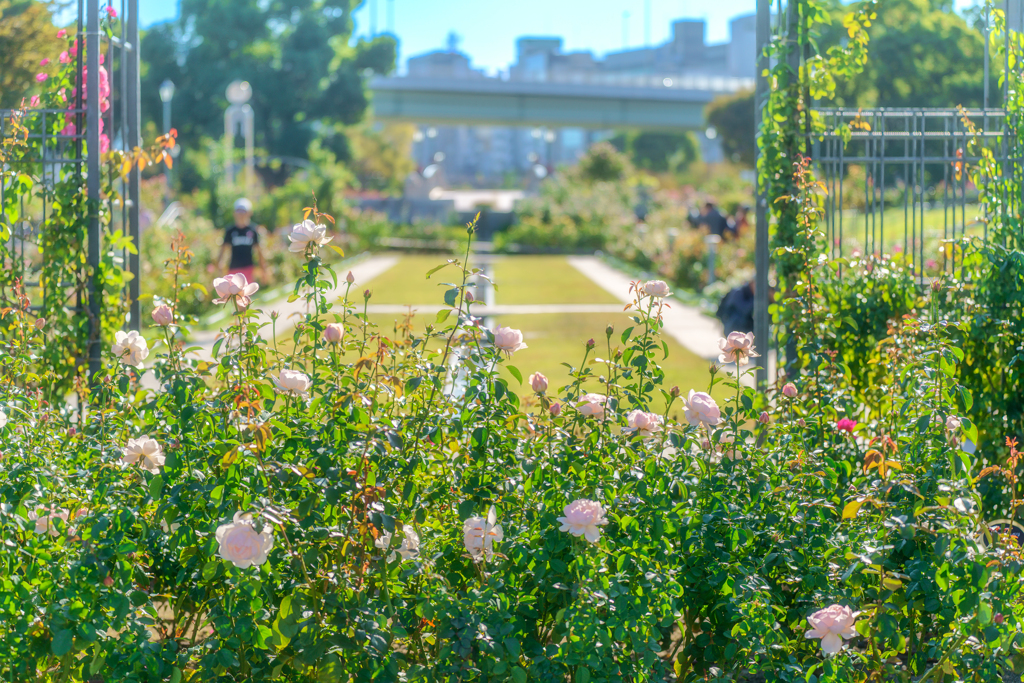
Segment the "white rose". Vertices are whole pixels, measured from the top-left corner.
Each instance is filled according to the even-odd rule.
[[[705,392],[696,392],[691,389],[688,396],[684,401],[684,414],[690,425],[704,424],[708,426],[714,426],[723,421],[720,410],[713,398]]]
[[[562,525],[559,531],[566,532],[578,537],[582,536],[591,543],[595,543],[600,539],[601,531],[599,527],[608,523],[603,508],[600,503],[586,499],[577,499],[564,508],[564,517],[556,518]]]
[[[142,436],[137,439],[129,439],[126,446],[122,448],[122,463],[130,464],[140,463],[141,467],[155,474],[160,472],[165,462],[165,458],[160,445],[157,441],[146,436]]]
[[[270,530],[266,528],[261,532],[257,533],[252,524],[251,515],[236,512],[231,523],[221,525],[216,531],[215,536],[219,544],[218,556],[231,562],[237,567],[242,569],[263,564],[267,560],[268,554],[273,546],[273,536]]]
[[[652,297],[664,298],[671,294],[669,286],[664,281],[658,280],[653,280],[645,283],[641,286],[643,293]]]
[[[607,397],[603,395],[591,393],[586,393],[578,402],[576,407],[580,414],[597,418],[601,418],[604,414]]]
[[[142,337],[136,331],[126,332],[120,330],[115,333],[115,341],[111,348],[113,353],[123,364],[135,367],[141,367],[144,359],[148,356],[149,352],[148,346],[146,340]]]
[[[6,414],[1,411],[0,412],[0,429],[1,429],[7,424],[8,420],[8,418]]]
[[[294,370],[282,369],[279,374],[279,377],[274,379],[275,383],[280,390],[298,395],[305,394],[311,384],[309,377],[302,373]]]
[[[326,236],[326,226],[322,224],[316,224],[311,220],[307,219],[299,223],[294,225],[291,232],[288,237],[291,243],[289,247],[289,251],[295,253],[304,253],[310,244],[317,248],[332,241],[333,237]]]
[[[478,561],[485,556],[489,560],[493,558],[493,541],[502,541],[503,531],[501,526],[496,524],[496,512],[494,506],[491,506],[486,519],[482,517],[471,517],[464,522],[464,545],[474,561]]]
[[[663,418],[657,414],[638,410],[634,410],[627,415],[627,427],[622,430],[626,433],[638,432],[642,437],[648,437],[662,430]]]
[[[528,348],[527,344],[523,343],[523,333],[519,330],[507,327],[503,327],[499,325],[493,332],[494,340],[494,346],[500,351],[505,353],[510,356],[513,352]]]
[[[403,561],[416,559],[419,555],[419,549],[420,539],[414,528],[410,525],[403,525],[403,532],[404,537],[401,544],[397,550],[389,555],[388,562],[393,561],[397,554],[401,556]]]

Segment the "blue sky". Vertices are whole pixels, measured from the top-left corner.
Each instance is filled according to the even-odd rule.
[[[566,50],[590,50],[599,55],[623,48],[623,12],[629,12],[626,34],[628,47],[638,47],[644,45],[646,8],[650,7],[650,41],[655,45],[668,39],[671,20],[682,18],[702,18],[707,20],[707,42],[721,42],[728,39],[728,21],[735,16],[754,11],[755,0],[556,0],[365,0],[355,15],[357,35],[369,33],[371,8],[376,8],[378,32],[389,29],[389,5],[393,8],[394,30],[399,39],[400,63],[411,56],[443,47],[450,30],[461,36],[460,49],[471,57],[475,66],[491,72],[506,68],[514,59],[514,39],[524,35],[552,35],[564,37]],[[140,19],[144,26],[175,17],[178,10],[178,0],[140,0]],[[955,0],[958,8],[975,4],[975,0]]]
[[[524,35],[555,35],[564,37],[566,50],[591,50],[598,54],[621,49],[623,45],[623,12],[629,12],[627,27],[629,47],[638,47],[644,44],[645,4],[650,6],[650,39],[655,45],[668,39],[671,20],[685,17],[706,19],[708,23],[707,38],[710,43],[728,40],[728,22],[732,17],[754,11],[755,0],[725,0],[721,3],[702,0],[365,0],[355,16],[357,34],[368,34],[371,6],[376,8],[378,32],[388,30],[389,3],[393,6],[394,30],[400,41],[400,59],[443,47],[449,32],[453,31],[461,36],[460,49],[470,55],[475,66],[492,71],[507,67],[514,59],[514,39]],[[177,0],[140,0],[140,19],[145,26],[177,16]]]

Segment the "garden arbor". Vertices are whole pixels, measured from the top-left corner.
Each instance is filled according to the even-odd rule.
[[[68,51],[43,61],[55,74],[42,71],[37,78],[46,92],[20,110],[0,111],[0,139],[22,139],[0,173],[0,259],[11,265],[4,272],[3,293],[15,280],[40,303],[31,309],[54,333],[54,354],[75,372],[87,366],[90,377],[99,371],[104,337],[120,327],[139,329],[139,166],[126,163],[121,174],[112,171],[111,160],[130,158],[140,147],[138,0],[78,0],[74,26],[57,34],[68,38]]]
[[[1004,0],[984,5],[980,24],[984,45],[984,100],[982,108],[964,109],[956,101],[943,108],[909,107],[864,109],[827,107],[827,99],[835,88],[833,79],[855,76],[870,57],[869,28],[881,3],[868,2],[851,5],[848,44],[817,52],[822,9],[812,0],[758,1],[756,18],[758,66],[755,108],[759,151],[756,214],[757,218],[755,334],[758,339],[777,338],[782,327],[769,311],[771,285],[784,295],[793,288],[794,260],[779,251],[795,247],[798,208],[784,198],[798,195],[791,167],[798,158],[810,158],[823,200],[815,222],[823,234],[823,250],[832,259],[849,257],[853,252],[896,255],[920,287],[941,276],[961,277],[966,243],[972,238],[989,241],[991,222],[1015,215],[1021,202],[1020,122],[1015,89],[1021,54],[1019,40],[1024,20],[1020,0]],[[970,171],[986,163],[999,174],[1004,200],[995,204],[980,197]],[[992,92],[990,70],[1003,74],[1001,92]],[[976,220],[978,202],[990,211]],[[763,357],[758,380],[768,380]]]

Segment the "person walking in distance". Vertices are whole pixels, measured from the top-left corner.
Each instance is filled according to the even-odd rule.
[[[234,203],[234,225],[226,230],[225,237],[215,262],[212,266],[217,271],[221,270],[225,252],[230,248],[231,253],[227,274],[242,273],[250,283],[255,280],[255,263],[258,262],[261,273],[265,270],[265,259],[259,245],[259,236],[257,227],[251,223],[252,213],[252,204],[248,199],[240,198]],[[254,253],[258,261],[254,261]]]

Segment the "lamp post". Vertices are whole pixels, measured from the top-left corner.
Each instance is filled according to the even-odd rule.
[[[226,97],[230,104],[225,111],[224,123],[225,127],[226,176],[229,184],[234,182],[233,155],[235,130],[239,130],[244,136],[246,166],[245,183],[246,187],[250,186],[254,172],[254,116],[253,109],[248,103],[252,95],[252,89],[248,82],[235,80],[226,88]]]
[[[166,136],[171,130],[171,105],[175,90],[175,85],[171,80],[165,79],[159,87],[159,95],[163,105],[163,132]],[[168,168],[165,174],[165,205],[169,202],[170,194],[172,169]]]

